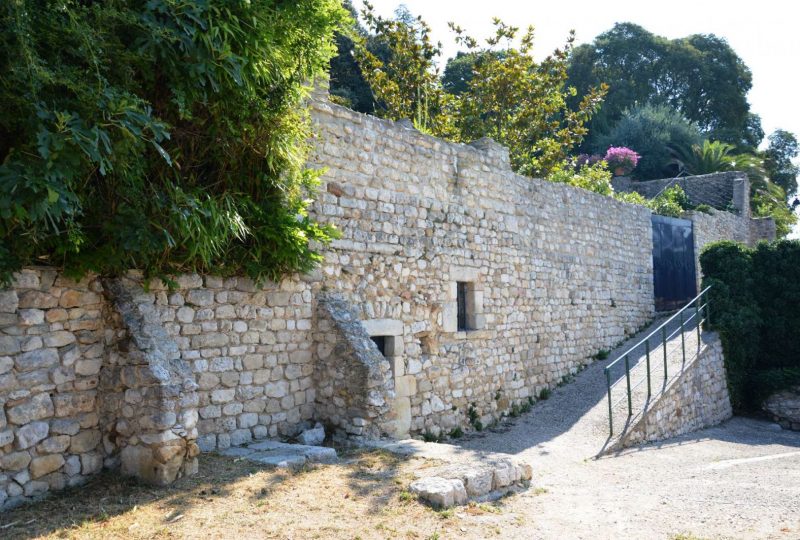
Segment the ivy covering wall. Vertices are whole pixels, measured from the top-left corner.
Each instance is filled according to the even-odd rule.
[[[699,257],[704,275],[703,286],[713,286],[710,292],[711,328],[720,333],[724,349],[733,409],[739,412],[759,409],[762,401],[772,393],[788,386],[800,383],[800,264],[800,241],[785,240],[770,244],[762,243],[752,249],[730,241],[718,242],[707,247]]]
[[[196,2],[115,0],[98,2],[27,0],[9,0],[0,7],[0,240],[0,282],[8,282],[12,272],[29,263],[61,266],[69,273],[115,274],[130,268],[142,268],[149,276],[191,271],[225,274],[243,273],[257,279],[276,278],[288,272],[309,269],[319,259],[308,242],[326,240],[332,231],[309,221],[305,209],[317,175],[305,168],[310,129],[302,103],[311,80],[324,73],[335,50],[333,36],[348,17],[337,0],[249,0]]]

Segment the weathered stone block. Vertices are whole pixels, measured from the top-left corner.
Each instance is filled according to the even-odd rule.
[[[82,413],[91,412],[95,409],[96,391],[87,391],[85,392],[79,392],[64,394],[59,394],[54,396],[53,401],[55,405],[55,414],[59,417],[64,417],[73,416]]]
[[[19,317],[19,321],[21,325],[30,326],[34,325],[38,325],[44,323],[44,318],[45,312],[39,309],[21,309],[18,313]]]
[[[62,453],[66,451],[70,444],[70,437],[67,435],[55,435],[57,436],[52,436],[42,441],[37,447],[37,451],[41,454],[51,454]]]
[[[99,430],[85,430],[76,435],[72,436],[69,451],[74,454],[79,454],[93,450],[100,444],[102,436]]]
[[[44,456],[33,459],[30,465],[31,478],[35,479],[55,471],[62,467],[65,461],[63,456],[59,454],[53,454]]]
[[[19,303],[19,299],[15,290],[0,290],[0,312],[5,313],[14,313],[17,311]]]
[[[428,477],[414,481],[408,489],[427,502],[436,507],[441,508],[445,508],[466,503],[467,499],[467,494],[463,482],[457,479],[448,479],[437,477]]]
[[[14,452],[0,456],[0,466],[5,471],[18,471],[27,467],[31,461],[31,455],[26,451],[22,451],[18,452]]]
[[[38,349],[21,354],[15,357],[15,363],[17,370],[22,372],[53,367],[59,363],[59,358],[57,350],[52,348],[46,349]]]
[[[43,338],[44,342],[47,347],[62,347],[70,344],[76,341],[75,335],[67,331],[56,331],[45,335]]]
[[[186,297],[186,302],[196,306],[208,306],[214,303],[214,292],[206,289],[194,289],[189,291]]]
[[[82,376],[91,376],[96,375],[99,373],[102,366],[102,359],[88,359],[78,360],[75,364],[75,374]]]
[[[20,404],[7,409],[7,416],[9,422],[19,425],[24,425],[36,420],[51,417],[54,413],[54,408],[52,400],[48,394],[42,393],[34,396],[28,400]]]
[[[77,420],[71,419],[56,419],[51,421],[50,428],[51,433],[57,434],[74,435],[78,433],[80,429],[80,424]]]
[[[299,442],[304,445],[313,445],[311,446],[321,445],[325,439],[325,433],[323,425],[317,422],[314,427],[303,431],[298,437]]]
[[[35,445],[39,442],[46,438],[49,432],[49,427],[48,423],[39,421],[40,422],[33,422],[18,429],[16,433],[16,448],[20,450],[28,448]]]

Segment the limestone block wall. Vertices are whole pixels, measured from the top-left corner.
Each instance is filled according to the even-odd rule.
[[[647,181],[635,181],[627,177],[618,177],[613,179],[612,184],[617,191],[629,192],[635,191],[647,198],[653,198],[671,185],[677,185],[681,187],[693,205],[706,204],[718,209],[731,211],[744,216],[749,215],[749,182],[745,173],[739,172],[720,172],[711,174],[651,180]]]
[[[554,385],[653,317],[652,236],[649,210],[572,187],[519,176],[511,171],[507,150],[486,139],[467,145],[448,143],[392,122],[370,117],[318,100],[311,105],[318,136],[312,165],[325,168],[312,217],[337,226],[342,236],[323,250],[324,262],[316,272],[256,286],[249,279],[191,275],[175,276],[172,288],[158,281],[146,286],[135,271],[115,282],[88,278],[76,284],[48,269],[26,269],[10,289],[0,291],[0,504],[13,505],[48,490],[78,483],[104,466],[162,484],[194,470],[196,451],[220,449],[265,437],[290,437],[313,421],[322,420],[338,434],[354,437],[445,435],[457,426],[468,430],[478,419],[485,426]],[[699,246],[718,238],[748,238],[749,231],[732,214],[694,215]]]
[[[731,240],[750,245],[751,241],[750,220],[728,212],[712,210],[710,214],[693,211],[687,212],[684,217],[691,220],[693,224],[695,257],[696,261],[696,275],[698,283],[698,291],[700,291],[700,285],[702,278],[702,274],[699,257],[704,247],[711,243],[723,240]],[[770,218],[770,222],[775,223]]]
[[[683,371],[643,414],[641,418],[622,436],[617,448],[666,439],[721,423],[732,416],[732,410],[727,385],[722,346],[717,333],[705,332],[703,336],[703,343],[699,355],[685,366]]]
[[[337,295],[325,293],[319,300],[315,340],[318,344],[316,352],[318,358],[315,369],[316,405],[315,418],[351,437],[366,438],[377,438],[396,431],[393,425],[394,379],[389,359],[378,351],[365,327],[358,318],[353,307]]]
[[[53,269],[27,269],[18,275],[12,289],[0,290],[0,508],[13,506],[49,491],[80,484],[103,467],[105,453],[101,435],[98,392],[99,376],[106,352],[105,348],[107,311],[103,300],[101,283],[94,278],[76,282],[57,275]]]
[[[393,372],[399,390],[408,397],[408,432],[440,434],[458,426],[469,427],[468,411],[474,407],[484,426],[577,369],[601,349],[608,349],[653,316],[652,239],[649,210],[572,187],[521,177],[511,172],[507,151],[487,139],[469,145],[451,144],[394,123],[359,114],[325,102],[315,102],[313,114],[319,136],[314,163],[325,168],[322,191],[313,209],[316,219],[337,225],[343,235],[327,251],[321,274],[325,288],[342,294],[366,325],[376,319],[398,321],[402,333],[393,337],[405,351]],[[464,330],[456,327],[456,283],[466,283],[473,316]]]
[[[290,277],[279,283],[266,283],[258,288],[247,278],[220,278],[211,276],[186,275],[175,278],[176,288],[170,291],[165,283],[151,283],[149,292],[139,295],[137,302],[154,307],[167,333],[176,345],[181,359],[187,363],[197,384],[198,444],[202,450],[222,449],[261,438],[293,435],[302,427],[301,423],[314,417],[315,398],[312,324],[314,276]]]
[[[188,362],[182,358],[177,344],[166,332],[159,313],[152,305],[141,299],[147,296],[139,284],[129,279],[109,279],[102,282],[113,307],[114,328],[120,328],[115,334],[116,339],[107,341],[107,359],[101,371],[101,383],[102,423],[106,440],[107,465],[115,467],[118,459],[123,475],[136,477],[156,485],[167,485],[179,477],[196,472],[198,404],[197,386]]]

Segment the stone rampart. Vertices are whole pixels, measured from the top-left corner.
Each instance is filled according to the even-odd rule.
[[[49,490],[79,483],[105,465],[158,484],[194,471],[196,451],[220,449],[267,437],[290,438],[319,419],[339,436],[359,437],[445,435],[454,429],[489,425],[538,396],[635,331],[653,316],[652,237],[649,210],[573,187],[522,177],[511,172],[507,150],[486,139],[467,145],[447,143],[396,123],[367,116],[324,102],[314,102],[312,112],[318,136],[312,165],[325,168],[312,217],[336,226],[342,235],[323,251],[325,262],[313,273],[255,286],[249,279],[191,275],[175,276],[173,289],[158,281],[145,285],[135,271],[117,281],[69,281],[50,269],[25,269],[11,288],[0,292],[0,504],[11,506]],[[712,216],[698,218],[705,236],[739,238],[741,231]]]

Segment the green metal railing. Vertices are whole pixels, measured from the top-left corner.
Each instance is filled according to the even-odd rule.
[[[701,345],[701,325],[709,320],[709,305],[707,293],[711,287],[708,287],[677,312],[632,347],[627,350],[604,368],[607,388],[609,423],[610,436],[614,434],[613,413],[614,407],[627,400],[628,419],[633,415],[632,391],[645,381],[647,385],[647,399],[651,399],[652,391],[651,349],[650,345],[651,339],[659,334],[660,340],[663,350],[663,377],[665,382],[669,377],[667,343],[680,332],[682,367],[686,362],[686,344],[685,333],[688,327],[689,331],[695,331],[692,327],[696,325],[697,337],[697,352],[699,353]],[[631,369],[637,366],[642,361],[632,366],[630,362],[630,355],[644,344],[645,353],[644,357],[646,376],[639,380],[632,383],[631,378]],[[624,362],[625,376],[612,383],[612,368],[620,362]],[[625,395],[614,403],[612,399],[612,388],[624,383],[625,387]],[[668,327],[676,319],[680,321],[678,327],[668,335]]]

